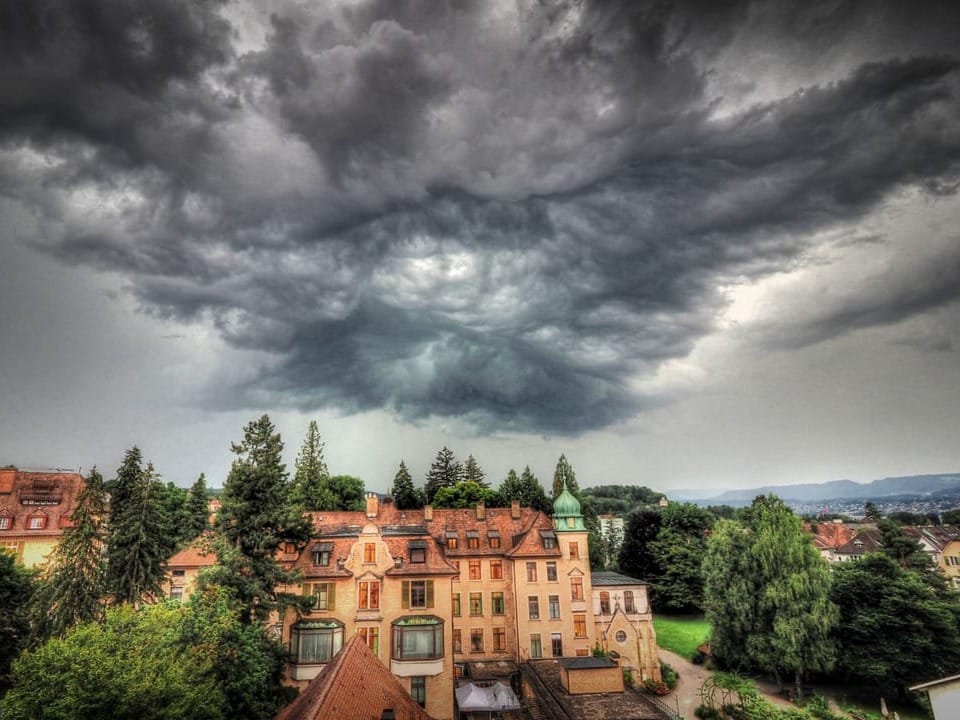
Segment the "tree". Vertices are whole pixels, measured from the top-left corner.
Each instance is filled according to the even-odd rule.
[[[188,529],[188,538],[195,539],[210,528],[209,517],[210,513],[209,508],[210,494],[206,485],[205,474],[201,473],[190,489],[185,507],[185,522]]]
[[[830,570],[803,529],[799,518],[779,499],[772,495],[757,497],[745,515],[743,526],[723,520],[708,542],[704,563],[706,616],[712,627],[711,650],[716,660],[727,667],[743,666],[773,673],[779,685],[784,674],[794,675],[797,693],[801,693],[803,677],[806,673],[830,670],[834,661],[834,648],[829,635],[838,617],[837,607],[829,600]]]
[[[582,501],[574,470],[566,458],[562,453],[556,465],[552,487],[553,491],[552,498],[555,500],[561,493],[565,483],[567,488],[578,500]]]
[[[866,520],[873,521],[878,521],[883,517],[874,502],[867,501],[864,506],[864,516]]]
[[[171,482],[165,484],[157,483],[158,501],[165,529],[164,536],[167,542],[168,550],[168,555],[172,555],[175,550],[184,544],[193,540],[197,536],[192,533],[192,529],[187,516],[187,504],[189,497],[189,491]]]
[[[435,494],[433,506],[440,508],[471,508],[482,502],[486,503],[494,493],[487,488],[475,482],[461,481],[452,487],[443,487]]]
[[[960,599],[951,590],[939,594],[920,573],[903,567],[885,553],[869,553],[857,562],[838,564],[834,569],[830,598],[840,608],[835,636],[837,644],[838,670],[851,680],[877,685],[893,685],[902,694],[911,683],[960,673],[960,632],[957,627],[960,616]]]
[[[333,510],[344,510],[361,511],[365,509],[365,499],[366,493],[363,479],[348,475],[338,475],[330,478],[329,482],[331,493],[334,499]]]
[[[423,506],[423,500],[422,495],[415,487],[411,476],[402,459],[394,479],[391,491],[394,503],[398,509],[402,510],[415,509]]]
[[[518,478],[515,471],[511,468],[506,478],[501,485],[499,491],[505,504],[509,505],[513,500],[518,500],[522,507],[529,507],[541,512],[552,513],[552,504],[547,498],[543,487],[528,465],[524,469],[522,475]]]
[[[657,557],[652,550],[651,545],[656,539],[662,525],[662,516],[659,510],[648,508],[641,508],[632,512],[628,517],[618,559],[618,564],[621,572],[630,576],[650,582],[651,578],[659,576],[660,570]]]
[[[0,691],[6,685],[11,663],[27,642],[29,630],[29,606],[34,587],[32,573],[17,562],[15,556],[4,548],[0,548]]]
[[[296,470],[291,490],[291,501],[308,511],[326,511],[339,509],[336,498],[330,487],[330,475],[323,456],[324,444],[321,440],[316,421],[310,421],[306,437],[295,463]]]
[[[954,510],[945,511],[942,515],[942,523],[945,525],[960,525],[960,509],[952,509]]]
[[[162,488],[151,463],[143,469],[140,450],[135,446],[126,453],[116,479],[108,486],[111,494],[108,529],[109,537],[107,546],[106,589],[115,604],[127,603],[138,605],[144,599],[153,600],[162,596],[162,585],[165,575],[164,563],[173,552],[174,542],[161,507]]]
[[[881,540],[882,552],[896,561],[902,568],[931,572],[935,569],[932,558],[924,551],[923,546],[918,540],[905,534],[900,524],[893,520],[881,520],[878,524],[878,528],[881,532]]]
[[[104,599],[106,594],[105,577],[106,564],[105,551],[106,534],[105,521],[106,494],[104,481],[97,469],[93,468],[76,498],[76,505],[70,516],[70,523],[53,552],[48,565],[43,571],[34,606],[35,635],[44,640],[52,636],[62,638],[68,629],[77,624],[99,620],[102,616]]]
[[[424,489],[424,499],[427,504],[431,504],[438,490],[444,487],[452,487],[461,479],[462,467],[456,460],[453,452],[444,446],[438,453],[428,472]]]
[[[290,489],[285,466],[282,460],[283,443],[268,416],[264,416],[245,425],[243,441],[230,445],[235,456],[221,496],[221,509],[217,518],[214,546],[219,562],[206,576],[206,582],[220,585],[232,590],[241,605],[243,621],[265,620],[273,609],[285,604],[300,605],[302,601],[291,594],[278,591],[279,586],[297,582],[297,574],[284,568],[276,561],[276,554],[284,542],[307,543],[311,529],[310,522],[289,499]]]
[[[485,480],[485,474],[472,454],[470,454],[464,464],[462,480],[475,483],[485,488],[489,486]]]

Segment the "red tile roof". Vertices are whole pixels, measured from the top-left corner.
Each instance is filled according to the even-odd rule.
[[[14,535],[26,537],[62,535],[63,528],[70,526],[69,517],[75,507],[76,497],[85,484],[80,473],[68,472],[40,472],[24,471],[13,468],[0,468],[0,515],[11,519],[8,528],[0,532],[0,537]],[[32,516],[45,518],[42,529],[30,529],[28,521]]]
[[[277,715],[276,720],[380,720],[385,709],[393,710],[396,720],[433,720],[410,696],[392,673],[369,649],[360,637],[356,634],[310,683],[300,695]]]

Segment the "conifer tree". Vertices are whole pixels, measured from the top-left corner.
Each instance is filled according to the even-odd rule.
[[[426,503],[431,503],[438,490],[444,487],[453,487],[461,479],[462,467],[456,460],[453,452],[444,446],[438,453],[427,475],[424,491],[424,498]]]
[[[552,497],[554,500],[561,494],[565,480],[567,489],[579,500],[582,501],[574,470],[566,458],[564,454],[561,454],[556,466],[552,487],[553,493]]]
[[[511,501],[518,500],[523,507],[530,507],[539,511],[549,513],[553,510],[550,502],[546,497],[544,488],[527,465],[519,478],[514,469],[510,469],[506,478],[501,485],[499,492],[505,504],[509,505]]]
[[[337,500],[330,488],[330,477],[323,453],[324,447],[316,421],[310,421],[305,439],[295,463],[296,470],[291,490],[291,501],[306,511],[327,511],[337,509]]]
[[[35,637],[62,637],[69,628],[77,624],[99,620],[102,615],[105,590],[106,493],[102,476],[94,466],[76,498],[76,505],[69,518],[70,522],[51,556],[50,562],[43,572],[34,607]]]
[[[276,590],[280,586],[298,581],[296,573],[286,570],[276,560],[276,553],[284,542],[305,543],[309,538],[310,522],[290,500],[290,487],[285,465],[282,461],[283,443],[268,416],[264,416],[245,425],[243,441],[231,445],[232,452],[236,455],[223,489],[221,509],[216,520],[217,537],[214,543],[219,563],[207,573],[206,582],[223,586],[233,591],[243,607],[242,618],[245,622],[265,620],[273,609],[287,603],[295,604],[299,598]]]
[[[473,482],[485,488],[490,487],[485,480],[485,474],[472,454],[466,460],[463,468],[463,472],[461,480],[469,482]]]
[[[201,473],[190,489],[185,508],[186,523],[189,529],[189,537],[193,540],[209,529],[209,506],[210,494],[206,485],[205,473]]]
[[[422,497],[414,486],[412,478],[404,462],[401,461],[393,482],[391,493],[394,503],[398,509],[402,510],[415,509],[423,506]]]
[[[164,563],[172,553],[173,547],[161,505],[162,487],[151,463],[143,469],[141,451],[135,447],[127,451],[116,480],[110,485],[111,494],[108,530],[106,581],[107,590],[115,604],[129,603],[138,608],[143,599],[152,601],[162,595],[162,584],[165,574]]]

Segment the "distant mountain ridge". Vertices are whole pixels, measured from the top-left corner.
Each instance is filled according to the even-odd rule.
[[[757,495],[774,494],[784,500],[800,502],[813,502],[840,499],[876,499],[890,496],[942,494],[949,491],[960,491],[960,473],[949,473],[888,477],[865,483],[859,483],[848,480],[777,486],[766,486],[749,489],[726,490],[716,495],[707,495],[702,491],[679,491],[671,495],[671,499],[683,499],[701,504],[738,506],[751,503]]]

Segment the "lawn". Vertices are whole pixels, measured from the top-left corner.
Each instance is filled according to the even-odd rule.
[[[710,627],[703,617],[694,615],[675,616],[655,615],[653,620],[659,646],[688,659],[692,657],[698,646],[705,642],[709,635]]]

